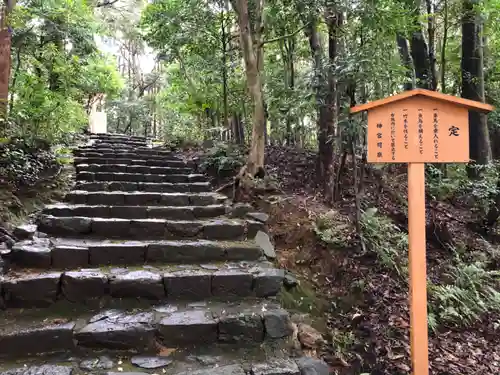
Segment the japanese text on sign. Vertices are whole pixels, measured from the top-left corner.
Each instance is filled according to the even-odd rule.
[[[410,102],[400,102],[395,106],[379,107],[370,112],[368,118],[368,161],[373,162],[383,163],[406,162],[428,162],[435,163],[468,161],[468,123],[467,110],[448,106],[444,103],[436,103],[424,98],[415,98]],[[462,115],[461,119],[457,118],[457,114]]]
[[[439,134],[438,136],[439,130],[439,121],[438,110],[435,108],[433,112],[433,131],[434,151],[434,157],[437,161],[439,158]]]

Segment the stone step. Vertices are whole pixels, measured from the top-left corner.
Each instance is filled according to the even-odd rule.
[[[232,299],[251,297],[267,297],[276,296],[282,287],[285,271],[273,267],[267,263],[249,262],[231,264],[179,265],[151,267],[151,266],[135,267],[131,269],[121,268],[84,269],[62,272],[49,271],[45,272],[26,272],[22,269],[11,270],[1,281],[2,295],[0,303],[7,308],[45,308],[62,301],[99,306],[99,299],[111,298],[130,299],[148,301],[174,302],[179,300]]]
[[[122,144],[141,147],[147,147],[149,143],[145,140],[122,139],[114,139],[110,138],[108,139],[93,139],[92,141],[92,145],[111,145]]]
[[[219,241],[201,240],[191,241],[187,240],[173,241],[164,240],[152,241],[101,240],[63,238],[23,240],[13,246],[10,260],[13,266],[42,269],[72,269],[81,267],[85,268],[99,266],[126,265],[161,264],[180,264],[202,262],[255,261],[263,257],[263,250],[253,241]]]
[[[106,150],[102,151],[98,150],[90,151],[78,152],[78,150],[74,150],[72,154],[76,157],[96,157],[109,159],[124,158],[128,158],[144,160],[171,161],[182,161],[174,154],[166,155],[154,153],[145,155],[146,154],[140,154],[134,151],[120,151]],[[110,163],[114,163],[112,160]]]
[[[237,347],[236,345],[213,344],[208,347],[192,347],[184,349],[178,348],[170,354],[160,353],[160,355],[138,355],[124,356],[117,353],[89,353],[90,355],[79,356],[72,353],[60,354],[55,358],[42,357],[31,360],[23,360],[22,364],[16,363],[0,365],[0,375],[67,375],[88,374],[84,371],[91,371],[91,374],[110,375],[149,375],[163,373],[167,373],[171,375],[319,375],[329,375],[329,369],[327,364],[321,360],[310,357],[294,357],[291,346],[284,340],[271,340],[258,345]]]
[[[220,217],[226,214],[226,205],[188,206],[124,206],[102,205],[70,205],[62,203],[48,205],[43,209],[42,213],[47,215],[68,217],[75,216],[91,217],[112,218],[143,219],[157,219],[182,220],[191,220]]]
[[[118,155],[122,155],[124,154],[132,156],[147,157],[158,157],[171,158],[175,156],[173,152],[165,150],[160,149],[148,148],[131,148],[129,147],[122,151],[116,148],[104,147],[82,147],[73,151],[74,156],[96,156],[88,154],[98,154],[115,153]]]
[[[168,160],[163,158],[156,160],[140,159],[136,159],[124,157],[115,157],[116,155],[111,154],[109,155],[103,155],[98,157],[94,156],[84,157],[78,157],[74,158],[74,164],[77,166],[83,164],[116,164],[127,165],[146,166],[169,167],[191,167],[191,165],[179,160]]]
[[[38,231],[55,236],[80,236],[100,238],[147,239],[169,239],[174,240],[183,239],[200,238],[214,240],[238,240],[248,238],[254,238],[257,232],[264,229],[264,224],[255,221],[236,219],[188,220],[144,219],[94,218],[86,217],[57,217],[50,215],[41,215],[38,219]]]
[[[96,133],[98,134],[90,134],[89,138],[92,139],[113,139],[132,140],[145,141],[148,139],[146,138],[147,137],[122,134],[101,133]]]
[[[163,167],[139,165],[115,164],[80,164],[76,166],[77,172],[110,173],[110,172],[117,173],[124,173],[147,174],[165,175],[172,174],[181,174],[185,173],[188,174],[192,172],[192,168],[186,167],[185,165],[181,166],[169,167]]]
[[[200,206],[220,204],[226,200],[226,196],[216,193],[208,192],[192,193],[188,192],[182,193],[173,192],[176,187],[178,189],[180,185],[187,185],[191,188],[199,183],[187,184],[174,184],[164,183],[160,184],[150,183],[141,183],[115,182],[109,183],[103,182],[99,183],[91,182],[89,183],[77,183],[77,188],[86,190],[73,190],[65,196],[65,201],[74,204],[101,205],[126,206],[187,206],[191,205],[196,206]],[[161,190],[170,191],[165,193]]]
[[[31,316],[23,311],[0,320],[0,356],[8,358],[32,356],[53,353],[68,353],[85,351],[91,349],[104,349],[108,351],[155,353],[158,344],[170,348],[183,348],[201,345],[211,346],[221,343],[234,346],[248,345],[287,338],[292,334],[292,327],[288,313],[275,303],[257,300],[232,303],[202,302],[161,305],[147,309],[125,310],[121,309],[105,310],[94,315],[83,314],[77,310],[57,318]]]
[[[193,183],[198,183],[194,186],[196,191],[203,192],[211,191],[210,184],[205,176],[200,174],[186,174],[186,170],[189,172],[191,171],[188,169],[178,169],[178,173],[166,174],[155,174],[133,173],[111,172],[93,172],[81,171],[76,174],[76,181],[100,181],[139,182],[166,183],[178,184],[179,183],[183,184],[177,190],[176,186],[173,186],[173,191],[186,191],[186,184]],[[146,168],[152,168],[150,167],[143,167]],[[155,168],[161,168],[159,167],[152,167]]]

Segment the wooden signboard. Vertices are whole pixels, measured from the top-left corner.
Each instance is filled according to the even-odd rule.
[[[425,163],[448,163],[469,162],[469,133],[468,110],[487,112],[494,110],[492,106],[486,104],[422,89],[416,89],[390,97],[351,108],[352,113],[368,110],[368,162],[373,163],[408,163],[408,209],[410,300],[411,346],[412,365],[414,375],[429,375],[428,353],[427,290],[426,263],[426,251],[425,184]]]

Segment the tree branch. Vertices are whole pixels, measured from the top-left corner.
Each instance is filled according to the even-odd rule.
[[[96,8],[108,6],[112,5],[118,2],[120,0],[103,0],[105,1],[96,4]]]
[[[263,41],[260,46],[262,47],[262,46],[266,44],[275,42],[293,37],[294,36],[309,26],[309,22],[293,32],[289,34],[278,37],[271,39]]]

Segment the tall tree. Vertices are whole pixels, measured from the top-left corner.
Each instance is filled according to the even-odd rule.
[[[262,44],[262,37],[260,31],[262,27],[262,13],[264,4],[263,0],[256,0],[252,1],[250,9],[248,0],[231,0],[232,5],[237,14],[239,27],[240,37],[241,49],[245,63],[245,68],[248,90],[252,99],[253,109],[253,114],[252,118],[253,122],[252,131],[251,148],[246,167],[246,171],[252,176],[262,175],[264,172],[264,160],[266,124],[261,75],[263,67]]]
[[[473,0],[463,0],[462,31],[462,57],[461,61],[462,81],[462,97],[473,100],[484,102],[484,68],[482,38],[482,23],[477,5],[477,1]],[[470,111],[469,116],[469,123],[470,157],[474,164],[485,165],[491,160],[491,148],[486,115],[478,112]],[[469,168],[469,177],[477,177],[477,168]]]

